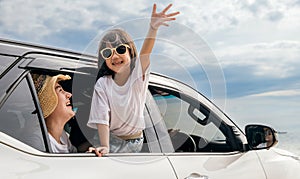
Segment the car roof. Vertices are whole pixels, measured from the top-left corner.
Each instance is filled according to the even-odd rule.
[[[0,53],[2,54],[6,53],[9,54],[13,54],[19,56],[20,56],[26,53],[26,52],[35,51],[53,52],[61,54],[65,54],[81,56],[90,57],[94,58],[95,56],[88,54],[83,54],[75,51],[53,47],[37,44],[27,42],[23,42],[9,39],[0,38]]]
[[[74,51],[61,49],[53,47],[50,47],[28,43],[16,41],[4,39],[0,39],[0,55],[5,56],[13,57],[17,60],[22,61],[26,60],[21,67],[26,67],[24,66],[35,68],[54,69],[52,70],[59,69],[59,66],[71,66],[71,67],[80,65],[81,63],[84,64],[92,63],[96,68],[97,64],[97,60],[96,56],[85,54],[79,53]],[[7,63],[14,63],[11,61]],[[52,62],[55,60],[55,63]]]

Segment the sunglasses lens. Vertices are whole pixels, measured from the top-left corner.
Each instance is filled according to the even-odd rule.
[[[122,45],[118,47],[117,46],[116,50],[118,54],[122,54],[126,53],[126,46]]]
[[[109,58],[112,54],[112,50],[110,49],[106,49],[102,51],[102,56],[105,58]]]

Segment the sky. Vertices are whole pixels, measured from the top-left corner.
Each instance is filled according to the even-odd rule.
[[[184,81],[201,92],[213,101],[233,119],[243,129],[246,124],[253,123],[260,123],[269,125],[280,131],[288,132],[287,136],[299,135],[300,122],[299,118],[300,98],[300,0],[245,0],[241,1],[235,0],[191,0],[187,1],[179,0],[162,0],[156,1],[128,0],[115,2],[104,0],[27,0],[25,4],[23,0],[0,0],[0,38],[5,38],[87,53],[96,54],[98,40],[106,29],[115,27],[124,28],[133,38],[139,50],[143,39],[146,35],[153,3],[157,3],[157,11],[160,11],[170,3],[174,4],[169,12],[181,11],[175,22],[170,22],[168,27],[160,27],[155,46],[152,53],[151,70],[156,72],[165,74]],[[295,143],[293,150],[300,150],[300,140],[295,138]]]

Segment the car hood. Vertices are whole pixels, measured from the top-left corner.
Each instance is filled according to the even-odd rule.
[[[300,161],[300,157],[295,154],[285,150],[277,148],[272,148],[273,151],[278,154],[282,156],[289,157],[298,161],[299,163]]]

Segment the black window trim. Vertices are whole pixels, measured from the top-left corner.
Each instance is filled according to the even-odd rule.
[[[40,126],[43,138],[43,139],[45,146],[46,152],[52,153],[51,146],[50,148],[50,143],[47,129],[45,121],[43,115],[42,110],[40,106],[36,90],[34,86],[34,83],[29,70],[28,72],[27,70],[26,79],[27,81],[29,86],[30,92],[31,92],[35,107],[36,107],[36,111],[38,116]]]

